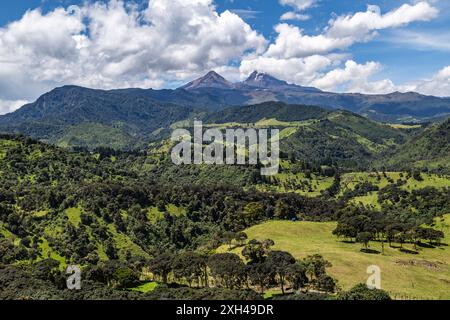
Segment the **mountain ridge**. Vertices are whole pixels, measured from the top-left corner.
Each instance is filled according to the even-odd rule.
[[[438,120],[450,116],[450,98],[441,98],[421,95],[417,93],[402,93],[396,92],[386,95],[340,94],[325,92],[310,88],[293,85],[263,73],[253,72],[245,81],[233,84],[215,72],[210,72],[205,76],[189,83],[181,88],[160,90],[131,88],[127,89],[102,90],[73,86],[58,87],[12,113],[0,117],[0,132],[22,134],[44,141],[66,146],[79,145],[87,147],[106,145],[121,149],[137,144],[141,145],[144,139],[151,142],[169,135],[172,124],[197,117],[202,118],[211,113],[224,112],[224,117],[232,118],[229,110],[238,107],[248,108],[252,106],[267,103],[278,105],[289,117],[294,111],[292,105],[314,106],[313,113],[323,109],[333,110],[342,109],[379,122],[398,123],[407,123]],[[274,116],[266,113],[264,117],[270,119]],[[87,130],[87,124],[91,124],[93,129]],[[120,138],[112,138],[113,133]],[[310,118],[315,117],[308,111]],[[271,109],[274,115],[278,111]],[[83,139],[79,140],[80,132]]]
[[[99,90],[73,86],[62,86],[54,90],[72,90],[76,88],[80,90],[95,90],[103,95],[127,95],[151,100],[155,103],[170,104],[194,108],[206,109],[210,111],[217,111],[230,107],[255,104],[272,101],[278,101],[290,104],[313,105],[326,108],[345,109],[362,115],[376,121],[399,123],[438,121],[450,116],[450,97],[439,97],[424,95],[414,92],[395,92],[387,94],[336,93],[322,91],[318,89],[290,84],[267,74],[254,71],[245,81],[234,83],[230,82],[216,72],[212,71],[204,76],[194,80],[176,89],[163,89],[159,90],[134,88],[107,90]],[[0,124],[5,122],[5,116],[0,116]],[[11,114],[22,114],[22,108]],[[43,95],[44,96],[54,92],[53,90]],[[23,106],[28,108],[34,103]]]

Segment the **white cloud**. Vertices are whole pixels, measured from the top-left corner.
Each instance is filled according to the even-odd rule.
[[[330,20],[328,26],[320,33],[316,35],[308,35],[300,28],[283,22],[274,27],[278,34],[275,40],[261,57],[248,57],[243,60],[241,66],[241,72],[248,72],[251,68],[276,75],[287,81],[304,85],[313,85],[325,90],[332,90],[371,93],[384,93],[393,91],[397,88],[390,79],[372,80],[381,68],[381,64],[374,62],[359,64],[354,61],[343,56],[342,52],[358,42],[365,42],[374,38],[379,30],[401,27],[417,21],[428,21],[437,16],[438,10],[425,1],[417,1],[413,4],[405,4],[384,14],[378,6],[369,5],[366,11],[337,17]],[[285,1],[282,3],[292,5],[293,1]],[[306,5],[305,0],[297,3]],[[288,68],[288,70],[281,70],[277,68]],[[342,62],[346,62],[344,66],[340,66]],[[301,6],[295,7],[300,11]],[[313,5],[312,0],[308,5]]]
[[[379,30],[404,26],[412,22],[419,21],[429,21],[437,16],[439,11],[434,7],[430,5],[427,1],[420,1],[413,5],[405,4],[383,15],[379,6],[369,5],[366,12],[359,12],[353,15],[348,15],[342,16],[330,21],[329,26],[326,32],[327,36],[337,38],[350,37],[356,40],[364,40],[374,35],[373,32]]]
[[[292,20],[305,21],[310,19],[310,16],[292,11],[291,11],[284,13],[280,18],[281,21],[287,21]]]
[[[420,2],[414,5],[405,4],[399,8],[382,15],[378,6],[369,6],[367,12],[359,12],[353,15],[342,16],[330,21],[329,25],[321,34],[312,36],[303,34],[304,31],[295,26],[284,23],[276,26],[275,30],[278,34],[275,43],[271,44],[265,55],[272,57],[301,57],[316,54],[323,54],[338,49],[345,49],[357,42],[370,40],[374,35],[373,31],[405,25],[414,21],[424,21],[433,18],[437,13],[437,9],[424,2]]]
[[[368,80],[381,69],[381,65],[376,62],[368,62],[364,64],[358,64],[352,60],[347,60],[344,68],[337,68],[314,80],[312,84],[324,90],[332,90],[343,85],[346,92],[375,93],[387,93],[395,91],[395,85],[388,79],[377,81],[372,81]]]
[[[211,0],[174,0],[169,2],[165,0],[150,0],[147,8],[139,11],[136,5],[130,5],[118,0],[112,0],[107,3],[100,2],[86,3],[78,10],[59,8],[46,14],[36,10],[29,11],[19,20],[0,29],[0,100],[34,99],[43,92],[61,84],[76,84],[99,88],[136,87],[162,87],[166,81],[185,80],[201,72],[228,65],[249,52],[262,53],[266,47],[266,39],[255,31],[237,15],[229,11],[218,13]]]
[[[14,100],[16,101],[2,100],[0,98],[0,115],[4,115],[5,114],[10,113],[18,109],[28,103],[30,103],[28,101],[24,100]]]
[[[268,57],[281,58],[295,58],[304,57],[317,54],[324,54],[336,49],[348,47],[351,43],[351,40],[347,38],[332,38],[322,34],[315,36],[304,35],[302,30],[295,26],[284,23],[276,26],[275,30],[278,34],[275,42],[271,44],[264,55]]]
[[[44,92],[63,84],[74,84],[98,88],[148,87],[159,88],[171,83],[186,81],[211,69],[222,73],[232,80],[236,80],[256,70],[267,72],[289,82],[305,85],[315,85],[328,90],[347,90],[365,92],[385,92],[394,87],[390,80],[372,81],[381,66],[377,62],[355,63],[346,50],[357,42],[370,41],[379,30],[404,26],[416,21],[427,21],[433,19],[439,11],[426,1],[417,1],[413,4],[405,4],[396,9],[383,14],[378,6],[369,6],[367,11],[333,18],[322,32],[311,36],[295,26],[283,22],[275,27],[278,37],[270,44],[235,13],[228,11],[218,13],[212,0],[150,0],[147,7],[143,9],[123,1],[111,0],[107,2],[86,2],[79,10],[59,8],[45,14],[37,10],[30,10],[19,20],[0,28],[0,95],[2,109],[7,111],[15,107],[14,101],[23,100],[31,101]],[[306,19],[303,11],[316,4],[314,0],[280,0],[281,4],[289,6],[294,10],[283,15],[282,20],[297,20]],[[435,79],[430,79],[416,88],[429,92],[448,92],[444,81],[437,74]]]
[[[290,6],[299,11],[302,11],[311,7],[318,1],[316,0],[279,0],[280,4],[287,6]]]
[[[387,42],[391,45],[399,45],[404,46],[406,45],[415,50],[433,51],[437,50],[446,52],[450,51],[450,33],[448,29],[443,30],[435,30],[432,32],[423,32],[407,30],[397,30],[383,40]]]
[[[414,84],[410,84],[404,87],[403,91],[415,91],[424,94],[428,95],[432,95],[446,97],[450,97],[450,66],[446,66],[438,72],[431,77],[430,79],[426,79],[418,82]]]

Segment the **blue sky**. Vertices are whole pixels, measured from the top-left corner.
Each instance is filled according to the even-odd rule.
[[[450,96],[450,1],[440,0],[183,0],[126,1],[125,5],[121,1],[18,0],[0,2],[0,43],[6,44],[0,51],[0,65],[5,71],[0,73],[0,114],[7,104],[33,100],[44,91],[63,84],[74,84],[103,88],[135,86],[142,87],[174,87],[212,69],[235,81],[243,78],[253,69],[272,74],[287,81],[301,85],[313,85],[325,90],[370,93],[411,90],[443,96]],[[68,12],[68,7],[77,4],[81,9],[80,17]],[[5,82],[7,78],[27,89],[14,90]],[[280,18],[288,12],[303,18],[297,20]],[[192,26],[192,21],[206,21],[201,28]],[[208,37],[218,31],[217,39]],[[27,10],[35,13],[24,17]],[[124,31],[115,33],[115,29]]]
[[[450,55],[448,50],[437,50],[433,48],[416,47],[412,45],[402,45],[383,40],[392,37],[392,31],[385,31],[373,42],[354,45],[350,50],[355,60],[361,62],[371,60],[379,61],[383,64],[384,68],[379,77],[387,76],[397,82],[401,82],[428,77],[444,66],[450,65]],[[399,0],[322,0],[319,4],[307,11],[311,19],[294,24],[298,25],[308,33],[312,34],[320,32],[327,24],[332,14],[340,15],[365,10],[368,4],[377,4],[385,13],[407,2]],[[279,20],[280,16],[287,11],[286,6],[281,6],[277,1],[257,0],[222,0],[216,2],[220,10],[231,9],[254,11],[253,17],[251,12],[247,13],[250,17],[245,20],[269,37],[276,37],[273,27]],[[405,29],[432,35],[442,33],[450,34],[450,1],[441,1],[433,4],[441,10],[439,17],[434,21],[414,23]]]

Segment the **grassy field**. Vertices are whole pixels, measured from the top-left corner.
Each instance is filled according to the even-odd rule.
[[[78,227],[81,222],[81,209],[79,208],[70,208],[66,210],[66,214],[69,220],[69,221],[73,226]]]
[[[321,191],[324,191],[330,187],[333,183],[333,178],[312,175],[312,179],[306,179],[305,174],[301,173],[296,174],[288,173],[281,173],[276,175],[273,179],[276,179],[277,183],[275,184],[263,184],[257,185],[257,190],[264,192],[276,192],[281,193],[294,192],[303,195],[311,197],[316,197],[321,195]]]
[[[284,221],[274,221],[255,226],[245,231],[251,239],[257,239],[262,240],[270,238],[276,242],[274,249],[288,251],[297,258],[303,258],[312,254],[321,254],[332,263],[333,267],[329,269],[330,274],[336,278],[341,289],[348,289],[359,283],[365,283],[369,275],[366,272],[368,265],[378,265],[382,271],[382,288],[386,290],[396,299],[450,299],[450,238],[450,215],[445,215],[446,226],[438,223],[437,228],[442,230],[447,234],[443,246],[436,248],[428,248],[420,247],[419,254],[409,254],[400,252],[398,248],[391,248],[385,244],[385,254],[369,254],[360,252],[362,245],[342,242],[332,235],[335,223],[294,222]],[[381,251],[381,243],[371,242],[371,249]],[[412,249],[412,245],[408,244],[404,247]],[[228,250],[223,247],[218,250]]]
[[[408,179],[406,173],[394,172],[386,172],[385,176],[380,171],[379,175],[380,179],[379,180],[376,173],[359,172],[344,174],[342,178],[342,182],[341,186],[343,190],[348,189],[354,189],[356,184],[364,182],[369,182],[381,188],[383,188],[390,184],[390,180],[394,182],[400,179],[407,181],[401,188],[406,190],[419,189],[427,187],[435,187],[439,188],[444,187],[450,187],[450,177],[446,176],[439,176],[435,174],[428,174],[422,173],[421,175],[424,181],[418,181],[413,178]]]
[[[151,223],[155,223],[160,220],[164,219],[164,212],[160,210],[156,207],[152,207],[148,209],[147,217]],[[172,204],[170,204],[166,206],[166,212],[170,214],[171,216],[176,217],[182,216],[186,214],[186,210],[184,208],[178,207]]]
[[[357,173],[350,173],[343,175],[341,185],[341,195],[347,190],[354,190],[356,185],[364,182],[368,182],[379,187],[381,189],[387,186],[392,182],[395,182],[400,179],[406,182],[400,187],[400,188],[410,192],[414,190],[422,189],[428,187],[442,188],[446,187],[450,187],[450,177],[446,176],[439,176],[435,174],[428,174],[422,173],[421,175],[423,179],[422,181],[418,181],[413,178],[408,179],[406,173],[394,172],[386,172],[385,176],[380,173],[378,178],[376,174],[370,173],[359,172]],[[381,205],[378,199],[378,192],[371,192],[366,195],[353,198],[351,202],[355,204],[371,205],[376,209],[380,209]]]
[[[356,185],[364,182],[368,182],[379,187],[381,189],[392,183],[396,183],[399,179],[405,181],[401,188],[408,191],[430,187],[442,188],[446,187],[450,187],[450,177],[433,174],[422,173],[423,181],[418,181],[413,178],[408,178],[407,173],[393,172],[379,173],[356,172],[344,174],[341,179],[341,189],[340,196],[342,196],[346,190],[354,190]],[[277,174],[271,179],[277,182],[273,184],[260,184],[256,186],[258,190],[264,192],[279,192],[281,193],[292,192],[311,197],[321,196],[321,192],[329,188],[333,183],[334,178],[312,175],[310,180],[306,178],[304,173],[293,174],[288,171]],[[371,204],[378,208],[380,207],[378,200],[378,193],[374,192],[362,197],[353,198],[352,202],[356,203]],[[281,164],[285,167],[289,165],[284,160]]]
[[[148,282],[150,283],[146,283],[139,286],[131,289],[131,291],[133,291],[141,293],[146,293],[151,292],[157,288],[158,284],[157,282]]]

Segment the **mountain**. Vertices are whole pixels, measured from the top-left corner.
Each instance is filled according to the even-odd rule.
[[[174,90],[135,89],[105,90],[97,90],[73,86],[66,86],[55,89],[43,95],[33,103],[26,105],[14,112],[0,117],[0,133],[20,133],[37,139],[64,146],[82,146],[92,148],[103,146],[108,146],[120,149],[140,148],[147,142],[166,137],[170,132],[170,127],[175,123],[212,114],[226,122],[234,118],[235,108],[241,108],[239,114],[243,117],[237,120],[244,121],[245,117],[244,110],[250,106],[268,102],[280,102],[284,104],[272,104],[281,109],[258,107],[257,113],[253,113],[251,120],[270,119],[283,112],[289,117],[295,113],[296,109],[286,105],[318,106],[322,108],[304,109],[305,114],[300,116],[312,119],[322,116],[323,109],[344,109],[376,121],[396,123],[441,120],[450,115],[450,98],[442,98],[422,95],[415,93],[395,93],[384,95],[340,94],[321,91],[317,89],[299,86],[279,80],[267,74],[254,72],[244,81],[237,83],[231,83],[215,72],[210,72],[203,77],[193,81],[182,87]],[[286,121],[293,120],[286,117]]]
[[[322,91],[318,89],[291,84],[277,79],[270,75],[254,71],[245,81],[233,84],[230,83],[215,73],[211,73],[204,77],[194,81],[189,84],[171,92],[173,96],[182,96],[188,94],[197,96],[200,106],[215,110],[228,106],[249,105],[272,101],[278,101],[291,104],[314,105],[328,108],[345,109],[378,121],[398,123],[409,122],[435,121],[444,119],[450,115],[450,98],[444,98],[422,95],[414,92],[371,95],[348,93],[342,94]],[[171,102],[176,103],[177,99],[173,97]]]
[[[434,124],[406,143],[387,155],[383,161],[387,166],[427,168],[429,169],[444,168],[448,172],[450,172],[450,119],[449,119],[439,124]]]
[[[193,90],[201,88],[210,88],[225,89],[223,90],[229,89],[233,89],[234,85],[230,82],[228,81],[220,75],[213,71],[211,71],[203,77],[202,77],[191,82],[180,88],[187,90]]]
[[[13,113],[0,117],[0,131],[7,133],[20,133],[49,142],[66,146],[86,146],[90,147],[109,146],[124,149],[136,147],[138,143],[146,139],[150,140],[158,137],[162,130],[168,130],[171,124],[185,119],[196,112],[195,108],[156,101],[144,96],[130,94],[125,91],[110,91],[96,90],[73,86],[57,88],[39,98],[36,102],[27,105]]]
[[[250,89],[255,88],[264,89],[271,90],[269,89],[275,90],[273,89],[282,90],[290,90],[288,89],[295,90],[305,92],[313,92],[318,93],[322,91],[315,88],[298,86],[289,84],[287,82],[279,80],[274,77],[270,75],[265,73],[261,73],[255,70],[246,80],[236,85],[243,89]]]
[[[267,74],[254,71],[242,84],[250,87],[263,88],[287,86],[287,82],[279,80]]]

